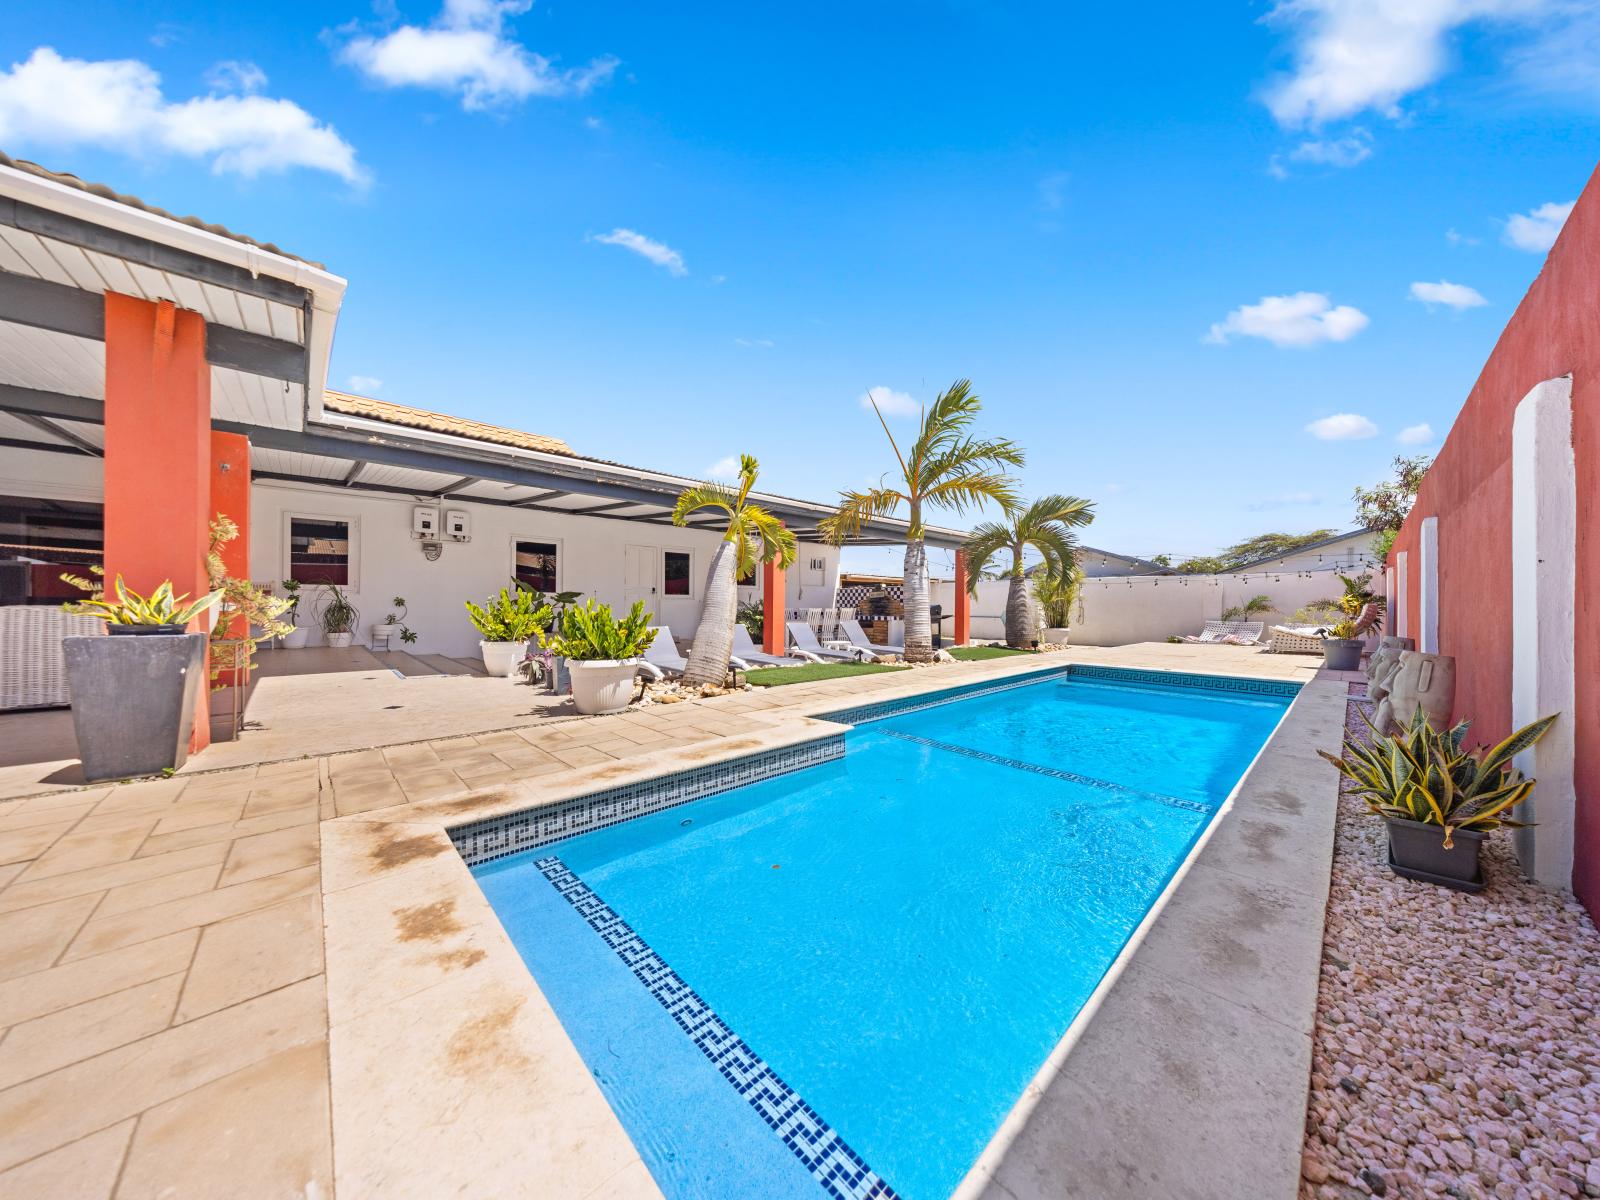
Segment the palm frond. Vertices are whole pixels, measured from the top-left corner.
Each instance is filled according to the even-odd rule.
[[[923,501],[960,515],[973,508],[992,502],[1009,511],[1017,507],[1019,496],[1017,480],[1008,475],[996,472],[979,472],[951,478],[933,485],[921,493]]]
[[[833,513],[818,522],[819,531],[825,540],[834,545],[840,545],[858,534],[863,524],[872,519],[890,514],[908,499],[901,491],[891,488],[877,488],[864,491],[841,491],[839,505]]]
[[[703,508],[720,508],[732,515],[737,511],[738,503],[733,492],[723,485],[709,481],[686,488],[677,498],[672,515],[672,523],[681,526],[685,524],[688,515]]]
[[[978,524],[972,529],[963,547],[966,558],[968,591],[973,594],[977,593],[980,576],[997,554],[1014,548],[1014,534],[1012,528],[999,522],[989,521]]]
[[[786,527],[781,520],[763,507],[756,505],[747,505],[743,513],[751,536],[760,544],[762,562],[776,558],[780,566],[787,568],[792,564],[797,556],[797,540],[793,532]]]

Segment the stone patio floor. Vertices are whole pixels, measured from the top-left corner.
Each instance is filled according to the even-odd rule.
[[[1069,661],[1311,679],[1316,660],[1234,648],[1145,645],[965,664],[754,691],[554,725],[539,725],[110,786],[48,791],[0,805],[0,1198],[26,1200],[165,1197],[539,1195],[657,1195],[653,1183],[475,887],[471,887],[442,827],[716,759],[818,736],[829,728],[804,716],[861,699],[934,689]]]

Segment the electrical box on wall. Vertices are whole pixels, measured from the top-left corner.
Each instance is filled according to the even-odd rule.
[[[471,541],[469,512],[462,510],[448,510],[445,514],[445,530],[448,537],[453,540],[461,542]]]
[[[413,508],[413,523],[412,534],[415,539],[427,541],[437,540],[439,536],[439,509],[430,506],[418,505]]]

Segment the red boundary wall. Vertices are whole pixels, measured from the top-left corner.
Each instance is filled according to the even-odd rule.
[[[1406,605],[1413,637],[1420,628],[1421,565],[1418,533],[1425,517],[1438,517],[1439,573],[1439,651],[1457,657],[1456,717],[1472,720],[1475,740],[1498,739],[1510,731],[1512,674],[1511,581],[1511,469],[1512,423],[1516,406],[1539,382],[1572,375],[1573,436],[1578,494],[1575,645],[1576,672],[1574,890],[1594,918],[1600,916],[1600,653],[1600,379],[1600,173],[1587,184],[1543,268],[1505,328],[1427,476],[1389,560],[1403,550],[1408,556]]]

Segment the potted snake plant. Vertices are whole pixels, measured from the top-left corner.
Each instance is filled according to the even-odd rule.
[[[636,602],[624,619],[615,619],[609,606],[592,600],[581,606],[568,606],[561,624],[546,642],[555,655],[567,660],[575,706],[581,714],[594,715],[620,711],[628,706],[642,653],[653,643],[656,632],[642,601]]]
[[[1510,765],[1512,758],[1537,742],[1557,719],[1552,715],[1529,724],[1493,747],[1464,750],[1468,721],[1442,731],[1431,727],[1420,707],[1408,725],[1391,737],[1381,735],[1368,719],[1371,735],[1366,744],[1348,738],[1339,758],[1318,750],[1352,784],[1351,791],[1387,822],[1390,868],[1403,877],[1472,893],[1484,887],[1479,861],[1480,844],[1493,829],[1526,825],[1509,814],[1532,793],[1535,783]]]
[[[66,612],[104,619],[108,636],[68,636],[62,642],[75,730],[83,772],[88,781],[121,779],[173,770],[186,761],[199,693],[205,685],[206,633],[184,631],[190,622],[211,612],[223,597],[220,589],[189,603],[187,595],[174,595],[171,581],[165,581],[147,597],[135,591],[118,574],[108,597],[102,594],[64,605]]]

